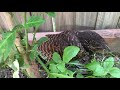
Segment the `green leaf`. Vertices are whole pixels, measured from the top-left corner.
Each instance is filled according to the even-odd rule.
[[[63,57],[63,61],[67,63],[73,58],[77,55],[80,50],[81,49],[76,46],[69,46],[64,49]]]
[[[120,69],[116,67],[112,67],[114,68],[111,68],[109,72],[112,76],[116,78],[120,78]]]
[[[64,72],[66,70],[65,65],[65,63],[63,62],[58,64],[57,63],[57,68],[62,72]]]
[[[114,63],[114,58],[112,57],[110,57],[106,59],[103,64],[104,69],[106,69],[106,71],[110,71],[108,70],[113,67]]]
[[[49,68],[51,73],[58,73],[60,71],[57,69],[57,65],[53,64],[50,64]]]
[[[9,55],[9,54],[11,50],[14,45],[14,43],[16,36],[16,32],[6,32],[8,33],[3,33],[2,36],[3,40],[0,41],[0,62],[5,61]]]
[[[29,56],[31,61],[34,61],[37,56],[38,56],[38,51],[37,53],[38,49],[38,45],[35,45],[32,49]]]
[[[50,73],[50,74],[59,78],[75,78],[67,75],[66,75],[55,73]]]
[[[84,66],[90,70],[95,71],[98,66],[100,66],[100,63],[96,61],[94,61]]]
[[[62,62],[60,55],[56,52],[54,54],[53,52],[53,57],[52,58],[54,62],[58,63]]]
[[[100,64],[100,63],[94,60],[94,61],[86,65],[85,67],[92,71],[93,71],[93,75],[96,76],[103,76],[107,74],[104,70],[104,69]]]
[[[19,65],[19,67],[22,67],[24,65],[24,61],[22,57],[21,56],[21,55],[17,50],[16,53],[14,57],[15,57],[16,60],[17,58]],[[14,50],[14,52],[15,52],[15,51]]]
[[[98,65],[93,73],[94,76],[103,76],[107,73],[104,73],[104,68],[102,66]]]
[[[55,17],[56,16],[55,12],[45,12],[51,17]]]
[[[41,44],[42,46],[42,43],[47,41],[50,40],[46,37],[44,37],[40,38],[37,42],[39,47]]]
[[[37,16],[31,16],[28,20],[24,25],[25,28],[35,27],[39,27],[38,26],[43,24],[44,22],[45,24],[45,19],[41,18],[43,17]]]
[[[76,78],[84,78],[84,76],[82,74],[78,73],[77,72]]]

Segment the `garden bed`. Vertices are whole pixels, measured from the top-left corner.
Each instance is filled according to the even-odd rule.
[[[120,29],[106,29],[102,30],[91,30],[94,31],[103,37],[108,44],[109,48],[110,46],[111,51],[116,52],[120,52]],[[45,37],[45,35],[50,34],[57,34],[61,32],[40,32],[35,34],[37,35],[35,36],[38,41],[41,37]],[[3,70],[5,69],[2,70],[1,68],[0,73],[1,73],[5,72],[3,73],[6,75],[0,76],[1,78],[5,76],[8,78],[11,78],[12,76],[12,71],[9,70],[11,69],[7,70],[9,69]],[[29,44],[30,43],[31,43],[33,39],[33,34],[32,33],[28,33]],[[26,78],[26,76],[24,76],[20,71],[20,77],[22,78]],[[46,74],[44,72],[44,69],[42,74]],[[43,78],[45,75],[42,75]],[[3,74],[0,74],[1,75]]]

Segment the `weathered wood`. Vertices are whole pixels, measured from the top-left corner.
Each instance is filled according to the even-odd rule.
[[[83,26],[95,27],[94,26],[96,21],[97,13],[98,12],[76,12],[76,25]]]
[[[43,16],[46,21],[40,28],[41,31],[53,31],[52,24],[52,18],[47,15],[48,14],[43,14]]]
[[[64,26],[68,25],[73,25],[74,26],[75,24],[75,13],[73,12],[57,12],[56,19],[56,23],[57,31],[64,30],[68,29],[66,30],[68,30],[72,28],[74,27],[66,27]]]
[[[92,30],[90,31],[94,31],[104,38],[120,38],[120,29],[104,29],[102,30]],[[36,39],[38,40],[42,37],[43,37],[48,34],[57,34],[61,32],[38,32],[40,33],[36,33]],[[29,41],[32,41],[33,37],[33,34],[31,33],[28,34]]]
[[[120,14],[119,12],[98,12],[98,15],[96,25],[96,29],[107,29],[112,28],[110,29],[115,29],[119,18]]]
[[[25,20],[24,22],[24,12],[13,12],[13,16],[14,15],[12,19],[14,20],[14,25],[20,24],[24,24]],[[28,20],[30,16],[30,13],[28,11],[26,14],[26,19]],[[29,32],[33,32],[33,28],[31,28],[30,27]]]
[[[81,30],[83,28],[84,31],[85,27],[87,27],[86,29],[90,30],[93,29],[97,29],[95,30],[102,29],[114,29],[118,28],[117,25],[120,14],[120,12],[56,12],[56,29],[57,31],[66,30]],[[45,18],[46,22],[39,28],[38,32],[53,31],[52,20],[52,18],[50,17],[43,12],[32,12],[33,16],[34,15],[40,16],[40,13],[44,13],[44,14],[41,16]],[[11,12],[14,14],[13,19],[14,25],[15,25],[19,23],[24,23],[24,12]],[[8,25],[6,25],[10,22],[6,23],[3,23],[4,17],[1,16],[0,23],[0,25],[3,30],[8,29]],[[27,12],[27,18],[29,18],[30,14],[30,12]],[[33,32],[33,28],[32,27],[29,31],[29,32]]]
[[[11,16],[9,13],[4,12],[0,12],[0,23],[1,27],[5,30],[6,30],[10,31],[8,30],[14,27],[12,26],[15,24],[12,23],[11,25],[11,20],[13,23],[13,19],[12,21]],[[9,20],[9,18],[10,18],[10,19]]]

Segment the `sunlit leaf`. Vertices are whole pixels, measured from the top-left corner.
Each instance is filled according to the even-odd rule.
[[[77,55],[80,50],[81,49],[76,46],[69,46],[64,49],[63,57],[63,61],[67,63],[73,58]]]
[[[109,71],[112,76],[116,78],[120,78],[120,69],[116,67],[114,67],[109,70],[111,71]]]
[[[36,27],[37,27],[43,24],[44,22],[45,24],[45,19],[41,18],[43,17],[37,16],[31,16],[28,20],[24,25],[25,28]]]
[[[31,61],[34,61],[37,56],[38,56],[38,51],[37,53],[38,47],[38,45],[35,45],[31,50],[31,51],[29,56]]]
[[[58,63],[62,62],[60,55],[56,52],[54,53],[53,54],[53,58],[52,56],[53,62],[54,60],[57,64]]]
[[[58,73],[60,71],[57,69],[57,65],[53,64],[50,64],[49,68],[51,73]]]
[[[103,66],[108,72],[109,70],[109,69],[113,67],[114,63],[114,58],[112,57],[107,58],[104,62],[103,65]]]
[[[4,62],[6,60],[9,55],[10,52],[14,44],[14,43],[16,36],[16,32],[6,32],[8,33],[3,33],[2,36],[3,39],[0,41],[0,58],[3,58],[2,59],[2,60],[0,59],[0,62],[2,62],[3,59]]]
[[[64,72],[66,70],[65,65],[65,63],[63,62],[58,64],[57,63],[57,68],[62,72]]]

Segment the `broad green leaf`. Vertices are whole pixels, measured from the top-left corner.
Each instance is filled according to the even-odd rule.
[[[116,67],[112,67],[114,68],[111,68],[109,72],[112,76],[116,78],[120,78],[120,69]]]
[[[66,70],[65,65],[65,63],[63,62],[58,64],[57,63],[57,68],[62,72],[64,72]]]
[[[82,74],[78,73],[77,72],[76,78],[84,78],[84,76]]]
[[[63,56],[63,60],[66,64],[67,63],[73,58],[77,55],[80,50],[81,49],[76,46],[69,46],[65,48],[64,51]]]
[[[16,37],[16,32],[7,32],[7,33],[4,33],[2,35],[3,40],[0,41],[0,62],[2,62],[2,60],[5,61],[9,55],[9,54],[13,46],[14,46],[14,42]],[[1,59],[3,59],[1,60]]]
[[[58,73],[60,71],[57,69],[57,65],[53,64],[50,64],[49,68],[51,73]]]
[[[53,52],[53,57],[52,58],[54,62],[58,63],[62,62],[60,55],[56,52],[54,54]]]
[[[66,75],[55,73],[50,73],[50,74],[59,78],[75,78],[67,75]]]
[[[109,70],[109,69],[113,67],[114,63],[114,58],[112,57],[110,57],[106,59],[103,64],[104,70],[105,68],[108,72]]]
[[[38,45],[39,46],[43,44],[41,43],[48,41],[48,38],[47,37],[43,37],[41,38],[37,41]]]
[[[41,18],[43,17],[37,16],[31,16],[28,20],[24,25],[25,28],[35,27],[39,27],[38,26],[43,24],[44,22],[45,24],[45,19]]]
[[[51,17],[55,17],[56,16],[55,12],[45,12]]]
[[[103,76],[107,73],[104,73],[104,68],[102,66],[98,65],[93,73],[94,76]]]
[[[84,66],[90,70],[95,71],[98,66],[100,66],[100,63],[96,61],[94,61]]]
[[[38,45],[35,45],[32,49],[30,53],[30,57],[29,55],[31,62],[32,60],[33,62],[38,55],[38,51],[37,53],[38,49]]]
[[[17,71],[16,70],[13,74],[13,78],[19,78],[19,72]]]

